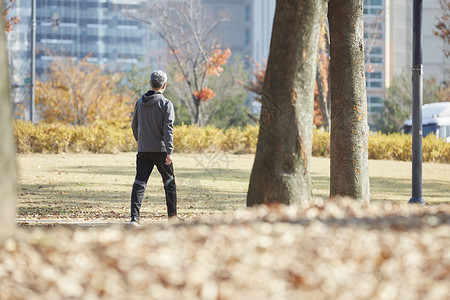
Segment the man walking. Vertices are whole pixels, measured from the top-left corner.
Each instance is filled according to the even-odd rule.
[[[162,71],[158,70],[153,72],[150,76],[150,90],[137,101],[135,107],[132,122],[132,129],[134,136],[138,143],[138,150],[136,164],[136,175],[132,190],[131,199],[131,225],[139,225],[140,209],[148,180],[154,166],[156,166],[163,179],[166,199],[167,210],[169,219],[173,218],[177,218],[177,199],[174,173],[172,161],[173,145],[173,136],[174,108],[172,102],[163,96],[167,82],[167,75]]]

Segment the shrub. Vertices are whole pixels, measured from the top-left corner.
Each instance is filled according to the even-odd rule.
[[[175,151],[180,152],[209,152],[216,151],[220,150],[220,142],[223,132],[215,127],[211,126],[203,127],[182,125],[174,127],[174,145]]]
[[[114,123],[97,122],[89,126],[73,126],[65,124],[49,123],[41,123],[34,125],[29,122],[17,120],[15,124],[15,133],[18,153],[50,153],[73,152],[81,152],[88,151],[96,153],[112,153],[122,151],[131,151],[136,150],[137,146],[132,135],[130,128],[122,127]]]
[[[322,157],[329,157],[330,153],[330,133],[322,130],[316,129],[313,134],[313,138],[312,153],[313,156]]]
[[[112,153],[122,151],[137,151],[137,144],[134,139],[130,126],[130,122],[96,122],[88,126],[73,126],[64,124],[42,123],[36,125],[22,121],[16,121],[15,131],[18,153],[43,152],[49,153],[72,152],[81,152],[88,151],[96,153]],[[204,127],[181,125],[174,128],[174,147],[176,152],[215,152],[220,151],[236,153],[255,153],[256,149],[259,126],[248,126],[244,128],[232,128],[224,131],[212,126]],[[412,156],[412,141],[410,135],[392,134],[386,135],[378,133],[369,136],[369,159],[397,160],[410,161]],[[450,163],[450,144],[431,135],[423,139],[423,162],[431,162]],[[320,130],[314,130],[312,152],[312,156],[329,157],[330,153],[330,133]]]

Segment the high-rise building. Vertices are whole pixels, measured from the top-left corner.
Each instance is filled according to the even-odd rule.
[[[369,115],[376,113],[382,110],[385,90],[384,80],[386,75],[385,70],[385,58],[384,54],[386,53],[385,42],[386,38],[385,9],[385,4],[384,0],[364,0],[364,29],[365,49],[366,79],[367,99],[368,111]]]
[[[393,76],[403,73],[410,72],[412,68],[412,58],[413,36],[412,32],[413,24],[413,1],[405,0],[386,0],[386,24],[387,29],[386,34],[386,72],[387,76],[386,81],[386,86],[388,87]],[[422,45],[423,51],[424,79],[433,76],[440,82],[449,80],[450,66],[450,58],[446,58],[443,50],[445,46],[445,42],[433,34],[438,17],[442,14],[440,7],[439,0],[428,0],[423,2],[423,16],[422,31],[423,41]]]
[[[61,56],[79,59],[86,57],[89,62],[105,65],[111,70],[127,70],[141,58],[145,58],[148,27],[126,15],[125,11],[138,8],[141,0],[38,0],[36,4],[36,73],[41,79],[45,79],[45,73],[54,57]],[[12,9],[11,14],[20,17],[20,22],[13,31],[7,34],[12,84],[12,96],[16,105],[27,109],[30,97],[30,78],[31,70],[30,66],[31,16],[31,1],[17,0],[16,6]]]
[[[229,19],[221,23],[217,29],[223,41],[223,46],[231,49],[233,53],[239,54],[245,58],[247,63],[251,60],[260,63],[267,62],[269,51],[272,27],[276,0],[231,0],[227,1],[219,0],[201,0],[206,10],[211,13],[224,13]]]
[[[205,6],[206,10],[211,13],[224,13],[228,16],[228,20],[223,22],[219,25],[218,29],[222,42],[224,48],[230,48],[233,54],[240,56],[248,69],[252,69],[254,67],[253,63],[257,63],[261,64],[267,63],[269,53],[272,28],[276,1],[274,0],[232,0],[228,1],[216,0],[201,0]],[[247,102],[250,106],[251,113],[258,114],[260,110],[261,104],[254,100],[253,94],[249,93],[247,97]]]
[[[29,34],[31,26],[31,6],[30,1],[18,0],[10,11],[10,16],[20,17],[20,22],[14,26],[12,31],[6,33],[8,57],[9,61],[10,80],[11,86],[11,97],[14,101],[15,107],[23,106],[25,109],[30,101],[30,91],[29,87],[30,81],[30,34]]]
[[[407,0],[364,0],[364,7],[366,58],[366,81],[369,116],[383,109],[383,102],[386,89],[390,86],[393,76],[412,72],[413,25],[413,1]],[[424,78],[436,77],[439,82],[449,81],[450,59],[446,57],[443,50],[445,46],[444,42],[433,34],[437,20],[441,13],[439,0],[428,0],[423,2],[423,12],[422,31],[423,41],[422,46],[424,70]]]
[[[125,14],[125,9],[134,9],[140,5],[139,1],[133,0],[41,0],[37,2],[37,19],[39,20],[36,39],[40,50],[36,57],[36,72],[41,75],[48,66],[48,62],[52,60],[52,55],[70,56],[78,59],[89,56],[88,61],[101,64],[107,64],[109,69],[126,69],[143,57],[144,51],[144,43],[146,35],[146,28],[138,21],[132,19]],[[59,26],[55,26],[55,20],[59,20]]]

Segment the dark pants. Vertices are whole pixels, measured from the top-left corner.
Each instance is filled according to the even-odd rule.
[[[177,215],[177,200],[175,180],[173,167],[173,163],[167,165],[165,164],[166,156],[166,152],[140,152],[137,154],[136,167],[136,175],[132,190],[131,199],[131,217],[139,219],[139,212],[144,196],[145,189],[150,175],[155,165],[162,177],[164,185],[168,216],[171,217]]]

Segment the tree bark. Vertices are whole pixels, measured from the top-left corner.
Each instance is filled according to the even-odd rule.
[[[1,139],[0,146],[0,238],[13,234],[15,227],[15,190],[16,180],[15,151],[12,124],[12,107],[9,95],[9,77],[6,44],[4,32],[4,23],[0,21],[0,135]],[[3,7],[3,1],[0,0],[1,7]]]
[[[266,203],[296,204],[309,201],[311,196],[310,161],[311,156],[314,98],[314,90],[321,17],[324,11],[325,0],[277,0],[269,57],[262,95],[262,105],[260,121],[260,128],[255,159],[251,175],[247,199],[248,206]]]
[[[368,143],[367,103],[365,81],[364,50],[363,5],[363,0],[329,0],[329,15],[331,58],[330,68],[331,80],[331,126],[330,181],[330,197],[339,195],[369,201]]]

